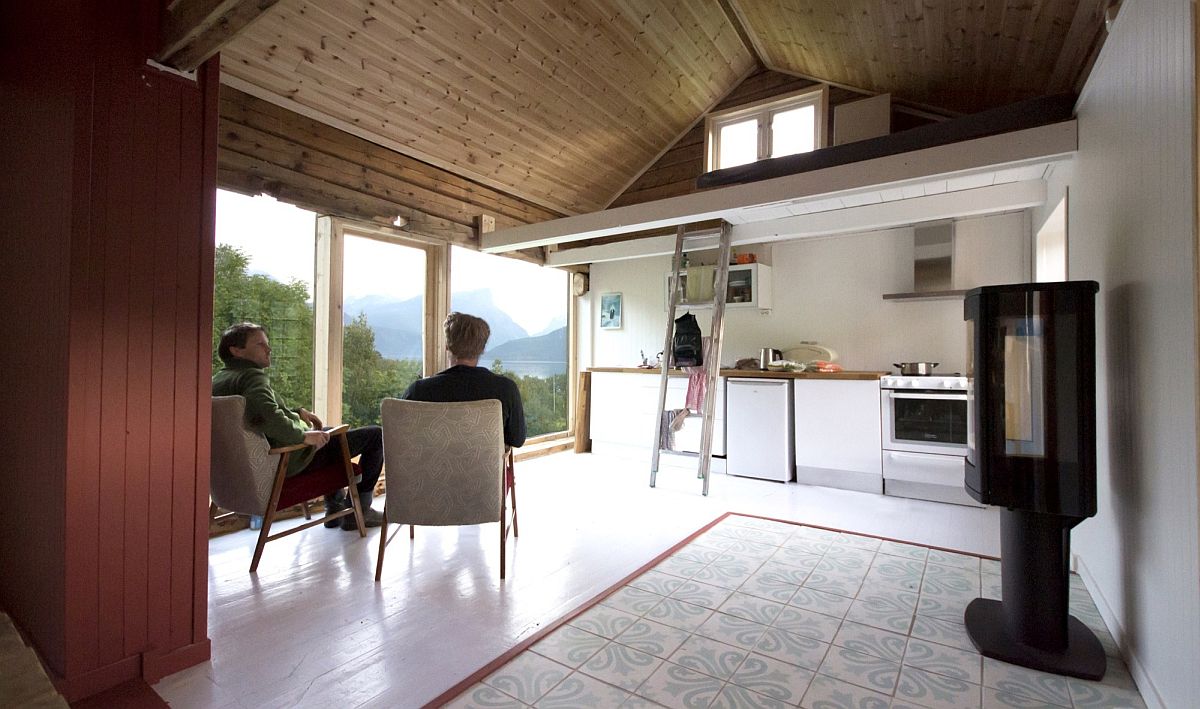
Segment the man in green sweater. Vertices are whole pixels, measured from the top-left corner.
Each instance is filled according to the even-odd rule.
[[[264,327],[245,321],[230,327],[221,335],[217,353],[225,366],[213,375],[212,392],[214,396],[240,395],[246,399],[246,423],[252,429],[265,435],[272,448],[303,443],[310,447],[291,457],[286,475],[290,477],[309,468],[327,465],[340,459],[339,446],[325,446],[330,440],[319,417],[303,408],[290,409],[272,389],[265,369],[271,365],[271,349]],[[376,527],[382,524],[382,514],[370,507],[374,487],[382,470],[383,456],[382,430],[378,425],[349,429],[347,439],[351,457],[360,455],[361,479],[357,486],[366,526]],[[349,496],[340,493],[324,497],[326,512],[341,511],[349,504]],[[357,530],[353,515],[340,518],[340,526],[345,530]],[[339,525],[339,520],[325,523],[331,528]]]

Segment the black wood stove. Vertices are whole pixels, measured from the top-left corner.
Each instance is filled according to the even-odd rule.
[[[1070,529],[1096,513],[1095,428],[1095,295],[1100,287],[1093,281],[986,286],[968,291],[965,300],[965,316],[971,331],[970,393],[974,414],[974,436],[968,442],[966,485],[968,494],[980,503],[1001,506],[1002,601],[977,598],[966,608],[965,621],[970,639],[984,656],[1044,671],[1098,681],[1106,670],[1105,654],[1096,636],[1068,611]]]

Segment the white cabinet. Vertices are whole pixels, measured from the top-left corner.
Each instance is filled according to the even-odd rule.
[[[620,449],[629,454],[636,449],[649,453],[653,444],[659,381],[659,375],[647,373],[593,372],[591,382],[590,434],[595,451]],[[697,416],[686,420],[682,429],[675,433],[676,450],[699,453],[702,419]],[[720,379],[718,385],[712,449],[714,455],[725,455],[724,405]],[[684,408],[687,385],[687,377],[675,376],[668,380],[666,409]]]
[[[880,392],[879,381],[797,379],[794,386],[794,419],[796,474],[797,482],[879,493],[883,492],[881,443]]]
[[[769,266],[760,263],[729,265],[729,271],[726,303],[728,309],[747,308],[768,309],[772,308],[771,270]],[[685,301],[687,274],[685,270],[678,279],[679,295],[678,306],[693,309],[712,306],[711,300],[693,303]],[[671,277],[669,273],[664,275],[664,310],[669,303]]]

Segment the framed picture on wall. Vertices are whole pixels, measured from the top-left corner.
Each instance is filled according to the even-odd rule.
[[[605,293],[600,295],[600,328],[612,330],[617,329],[621,329],[623,318],[623,302],[621,293]]]

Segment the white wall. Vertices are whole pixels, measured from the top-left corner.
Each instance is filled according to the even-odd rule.
[[[1180,0],[1140,0],[1125,3],[1078,103],[1080,147],[1073,169],[1052,175],[1051,207],[1069,182],[1069,274],[1072,279],[1095,279],[1102,285],[1098,298],[1098,515],[1077,527],[1072,539],[1086,578],[1129,659],[1140,689],[1151,706],[1200,707],[1200,566],[1198,562],[1196,294],[1193,153],[1193,68],[1190,3]]]
[[[774,300],[771,313],[764,315],[756,310],[727,309],[723,363],[730,364],[743,357],[756,357],[761,347],[789,348],[809,339],[836,349],[845,368],[859,370],[889,370],[894,361],[940,361],[939,372],[964,371],[967,346],[961,299],[934,301],[883,301],[882,294],[912,290],[912,229],[895,230],[773,244],[771,255]],[[591,271],[593,293],[623,292],[625,321],[620,331],[595,330],[592,362],[597,366],[636,365],[640,349],[650,357],[662,349],[666,314],[664,277],[670,266],[669,256],[643,259],[593,264]],[[1016,213],[960,221],[956,229],[977,237],[986,233],[1028,248],[1027,215]],[[693,311],[707,334],[710,309]]]

